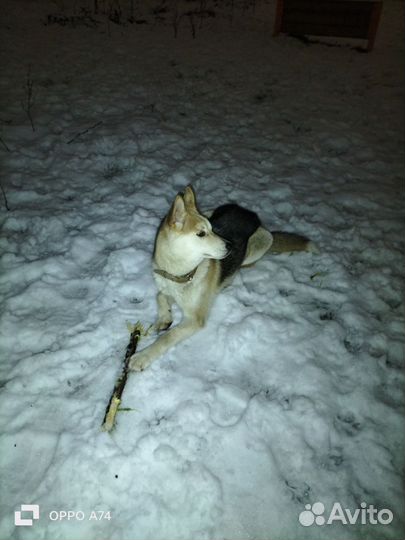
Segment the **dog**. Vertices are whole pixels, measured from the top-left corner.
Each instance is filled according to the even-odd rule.
[[[168,213],[159,226],[156,236],[153,257],[153,273],[158,290],[157,298],[158,318],[154,326],[157,332],[168,331],[158,337],[155,342],[131,357],[129,367],[132,371],[142,371],[169,349],[190,336],[205,326],[213,301],[220,290],[230,283],[236,272],[241,268],[252,265],[268,252],[317,251],[316,246],[308,238],[294,233],[270,232],[263,227],[257,214],[236,204],[225,204],[215,209],[211,214],[203,215],[198,209],[194,189],[188,185],[182,193],[177,194]],[[180,307],[183,313],[183,318],[180,324],[168,330],[172,323],[172,306],[174,302]]]

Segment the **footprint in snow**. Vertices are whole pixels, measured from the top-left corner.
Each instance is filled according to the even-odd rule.
[[[356,435],[360,432],[362,428],[362,424],[356,417],[352,412],[346,411],[337,414],[334,420],[334,426],[337,431],[351,437]]]
[[[249,400],[249,393],[234,385],[233,384],[223,384],[217,386],[211,395],[210,410],[210,416],[212,421],[217,425],[223,427],[227,427],[235,425],[241,420],[246,410]]]

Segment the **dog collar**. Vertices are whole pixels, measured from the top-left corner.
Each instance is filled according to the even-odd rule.
[[[192,281],[193,278],[197,270],[198,266],[190,272],[186,274],[181,276],[177,276],[160,269],[155,269],[154,272],[163,277],[177,283],[186,283]]]

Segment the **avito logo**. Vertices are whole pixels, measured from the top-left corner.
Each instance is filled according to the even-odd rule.
[[[343,508],[339,502],[334,503],[328,516],[324,516],[325,510],[325,505],[321,502],[316,502],[315,504],[305,504],[305,510],[300,513],[299,518],[301,525],[308,527],[314,524],[321,526],[324,525],[329,525],[335,522],[339,522],[345,525],[352,525],[357,523],[364,524],[376,524],[389,525],[393,520],[393,512],[388,509],[383,509],[379,510],[372,505],[367,506],[366,502],[361,502],[360,507],[353,511],[348,508]]]

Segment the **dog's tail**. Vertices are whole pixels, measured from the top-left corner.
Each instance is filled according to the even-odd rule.
[[[244,260],[242,264],[243,267],[251,266],[267,253],[288,253],[300,251],[305,252],[320,253],[315,243],[304,236],[294,233],[288,233],[276,231],[270,232],[260,225],[259,227],[249,239]]]
[[[295,233],[291,233],[276,231],[271,232],[273,239],[273,241],[268,251],[271,253],[279,253],[303,251],[315,253],[320,253],[315,243],[306,237]]]

